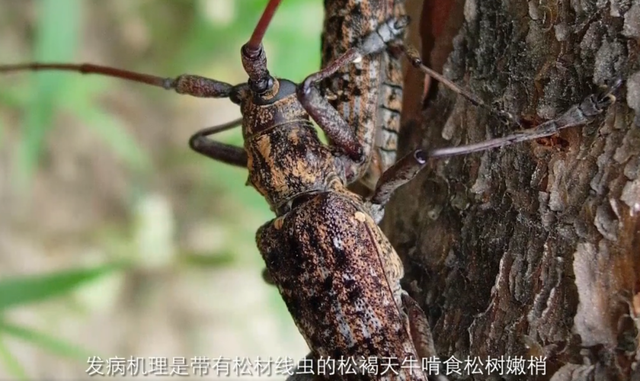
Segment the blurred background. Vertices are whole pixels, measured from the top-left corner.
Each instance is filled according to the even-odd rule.
[[[301,358],[308,351],[275,288],[266,285],[261,278],[262,260],[255,245],[255,230],[274,216],[256,190],[245,186],[247,171],[220,164],[189,150],[188,138],[199,129],[239,118],[239,109],[228,100],[198,99],[115,79],[67,73],[24,73],[0,75],[0,379],[85,379],[88,356],[113,357],[172,357],[247,358]],[[171,77],[188,72],[236,84],[246,80],[240,61],[239,49],[251,34],[267,0],[1,0],[0,5],[0,64],[30,61],[89,62]],[[283,1],[264,41],[271,73],[297,81],[319,68],[322,0],[296,1]],[[221,141],[242,145],[239,128],[216,137]]]

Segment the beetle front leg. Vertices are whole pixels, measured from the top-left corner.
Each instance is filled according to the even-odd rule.
[[[235,120],[222,125],[203,129],[195,133],[189,140],[190,147],[195,151],[212,159],[236,166],[246,168],[248,160],[246,152],[243,148],[215,141],[208,138],[208,136],[239,126],[242,120]]]
[[[400,38],[408,23],[408,17],[402,17],[397,19],[393,18],[386,21],[362,39],[358,45],[349,49],[334,61],[321,70],[308,76],[297,88],[297,95],[300,102],[307,112],[325,133],[333,145],[345,152],[355,165],[348,165],[347,182],[351,182],[362,175],[363,169],[369,163],[372,153],[372,147],[370,142],[360,140],[361,138],[356,135],[356,129],[345,121],[340,114],[319,92],[315,85],[325,79],[330,77],[343,67],[366,56],[379,53],[387,49],[388,44]]]
[[[418,174],[420,170],[424,168],[427,162],[427,156],[422,150],[418,149],[402,158],[383,173],[378,181],[373,195],[369,201],[370,212],[377,225],[381,221],[384,215],[384,207],[389,200],[393,193],[397,189],[411,180]]]
[[[320,127],[331,141],[335,145],[348,155],[351,159],[357,162],[361,162],[365,157],[365,153],[354,132],[347,123],[343,120],[341,115],[333,108],[314,85],[333,74],[343,66],[361,57],[361,54],[356,48],[350,49],[330,65],[320,71],[308,76],[296,89],[298,98],[303,107],[311,117]]]

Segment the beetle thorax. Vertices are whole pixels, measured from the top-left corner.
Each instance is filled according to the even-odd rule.
[[[261,133],[276,126],[287,123],[301,121],[309,121],[309,116],[296,97],[296,85],[288,80],[279,79],[274,82],[274,89],[266,94],[259,95],[253,94],[246,97],[241,104],[241,110],[243,117],[243,132],[245,140],[251,139],[253,135]]]
[[[276,127],[253,136],[245,142],[248,158],[249,181],[266,199],[274,211],[278,212],[288,202],[301,195],[325,191],[329,189],[330,183],[339,179],[344,182],[344,172],[338,159],[330,148],[321,143],[311,123],[299,121],[282,124]]]

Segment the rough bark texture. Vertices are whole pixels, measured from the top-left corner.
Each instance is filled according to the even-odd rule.
[[[572,128],[550,138],[431,163],[415,180],[401,189],[388,208],[383,228],[406,264],[405,288],[420,302],[428,314],[440,359],[493,356],[547,356],[547,374],[536,379],[571,380],[640,380],[640,352],[638,348],[638,318],[640,311],[640,0],[503,1],[491,0],[454,0],[446,2],[425,2],[426,12],[411,15],[413,20],[422,20],[423,56],[436,69],[496,107],[508,111],[532,125],[555,117],[596,90],[597,86],[619,76],[626,80],[614,105],[589,125]],[[404,120],[417,120],[401,131],[400,155],[419,146],[430,148],[465,144],[507,134],[515,128],[439,86],[415,115],[408,115],[415,107],[405,107]],[[406,99],[415,103],[422,98],[421,86],[407,85]],[[452,5],[447,17],[433,17],[433,10],[444,3]],[[504,375],[504,379],[522,379],[526,377]],[[406,77],[415,80],[415,73]]]

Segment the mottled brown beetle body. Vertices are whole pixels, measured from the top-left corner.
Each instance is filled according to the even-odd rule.
[[[296,97],[296,85],[287,80],[276,79],[277,92],[270,101],[265,101],[249,92],[240,92],[239,96],[243,118],[243,127],[244,147],[247,154],[247,168],[249,172],[249,183],[263,195],[275,212],[287,209],[286,204],[302,194],[317,192],[328,190],[326,178],[339,176],[344,182],[344,172],[341,168],[341,156],[335,154],[321,143],[307,113]]]
[[[189,142],[193,149],[215,159],[245,167],[249,170],[249,183],[263,195],[277,216],[257,232],[257,245],[267,265],[270,277],[277,286],[300,331],[316,359],[352,360],[388,359],[396,366],[385,375],[373,374],[358,375],[358,379],[395,380],[427,380],[419,367],[420,355],[412,340],[412,328],[402,302],[404,294],[399,284],[404,272],[399,257],[377,225],[388,197],[394,189],[412,178],[425,163],[420,151],[410,155],[381,182],[373,198],[366,201],[345,188],[350,178],[354,179],[353,168],[363,161],[364,154],[360,140],[312,85],[362,55],[361,51],[352,50],[331,67],[308,77],[299,86],[287,80],[271,77],[266,70],[248,70],[249,83],[233,86],[215,81],[207,85],[201,77],[181,76],[173,82],[180,92],[192,92],[209,86],[215,93],[227,96],[241,107],[244,148],[234,147],[208,139],[207,135],[222,130],[215,128],[196,133]],[[394,30],[383,25],[381,39],[374,35],[364,47],[379,49],[391,35],[383,30]],[[322,144],[309,118],[314,119],[331,139],[332,145]],[[264,51],[259,50],[252,59],[263,62]],[[410,361],[411,367],[400,368],[405,361]],[[251,76],[255,71],[259,74],[257,78]],[[344,379],[351,379],[351,375],[344,375]]]
[[[363,57],[360,61],[344,67],[322,82],[322,88],[333,96],[328,100],[336,109],[356,134],[363,145],[366,160],[355,169],[360,183],[371,192],[374,188],[381,174],[396,161],[397,139],[400,128],[403,76],[400,51],[386,48],[381,51]],[[374,0],[365,2],[357,0],[325,0],[325,18],[322,36],[322,67],[326,67],[347,50],[361,42],[367,35],[374,33],[378,26],[389,20],[401,20],[405,17],[404,0]],[[403,34],[397,37],[398,44],[402,42]]]
[[[366,360],[370,357],[391,358],[401,364],[406,359],[414,359],[413,367],[395,368],[396,374],[390,371],[383,375],[379,374],[335,377],[342,379],[375,380],[427,380],[419,367],[420,361],[408,329],[407,315],[402,311],[400,280],[403,274],[402,265],[396,253],[371,217],[360,199],[344,189],[342,183],[335,181],[334,190],[308,196],[288,213],[262,226],[257,233],[257,242],[268,269],[298,327],[309,345],[315,358],[322,358]]]
[[[230,98],[240,103],[244,118],[243,129],[249,181],[268,201],[278,217],[259,228],[257,235],[257,245],[267,265],[267,270],[278,288],[296,324],[315,356],[337,359],[391,358],[400,363],[406,359],[415,359],[414,368],[395,369],[399,374],[361,376],[357,379],[426,380],[418,367],[419,357],[411,337],[407,314],[403,310],[400,283],[403,273],[400,259],[372,217],[370,206],[345,187],[345,163],[352,162],[342,151],[321,142],[295,92],[296,86],[287,80],[275,79],[277,92],[268,99],[245,90],[245,85],[234,86]]]

